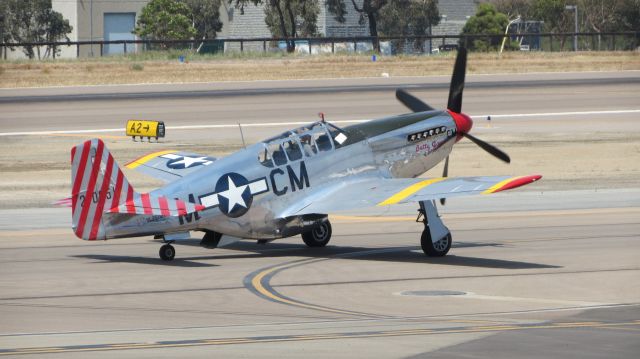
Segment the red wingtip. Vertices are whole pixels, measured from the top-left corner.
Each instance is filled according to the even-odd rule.
[[[495,190],[493,193],[512,189],[532,183],[542,178],[542,175],[528,175],[530,176],[525,176],[516,178],[509,182],[505,184],[501,187]]]

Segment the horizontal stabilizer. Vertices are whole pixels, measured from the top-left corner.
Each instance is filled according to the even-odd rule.
[[[171,150],[165,150],[145,155],[130,162],[125,165],[126,168],[135,170],[152,177],[163,181],[167,183],[177,180],[191,173],[199,170],[213,163],[217,158],[194,153]]]
[[[107,213],[137,214],[142,215],[179,216],[199,211],[204,210],[206,206],[183,201],[179,199],[170,199],[164,196],[157,196],[147,193],[135,194],[134,198],[123,203],[116,207],[111,208]]]

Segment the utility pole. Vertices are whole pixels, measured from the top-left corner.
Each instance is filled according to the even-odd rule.
[[[567,10],[573,10],[574,12],[574,39],[573,43],[574,51],[578,51],[578,34],[577,36],[578,30],[578,6],[576,5],[566,5],[565,8]]]
[[[90,41],[92,42],[93,40],[93,0],[90,0]],[[93,47],[93,43],[90,44],[90,56],[93,57],[94,57]]]

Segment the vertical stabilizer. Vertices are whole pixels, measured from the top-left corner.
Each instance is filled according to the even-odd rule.
[[[87,240],[106,239],[105,229],[102,220],[103,213],[134,198],[134,190],[127,180],[112,156],[106,148],[102,140],[98,139],[91,139],[71,149],[72,174],[72,227],[77,237]]]

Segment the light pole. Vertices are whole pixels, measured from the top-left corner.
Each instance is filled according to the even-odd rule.
[[[574,22],[575,20],[574,27],[574,42],[573,40],[574,51],[578,51],[578,34],[577,36],[578,30],[578,6],[576,5],[566,5],[565,8],[567,10],[573,10],[574,12]]]
[[[506,40],[506,39],[508,32],[509,29],[512,24],[515,23],[519,22],[521,19],[522,18],[518,15],[519,16],[515,19],[509,22],[507,26],[506,25],[505,33],[503,37],[500,50],[500,55],[503,51],[504,47]]]
[[[90,41],[92,42],[93,40],[93,0],[90,0]],[[93,43],[90,44],[90,56],[93,57],[94,57],[93,48]]]

